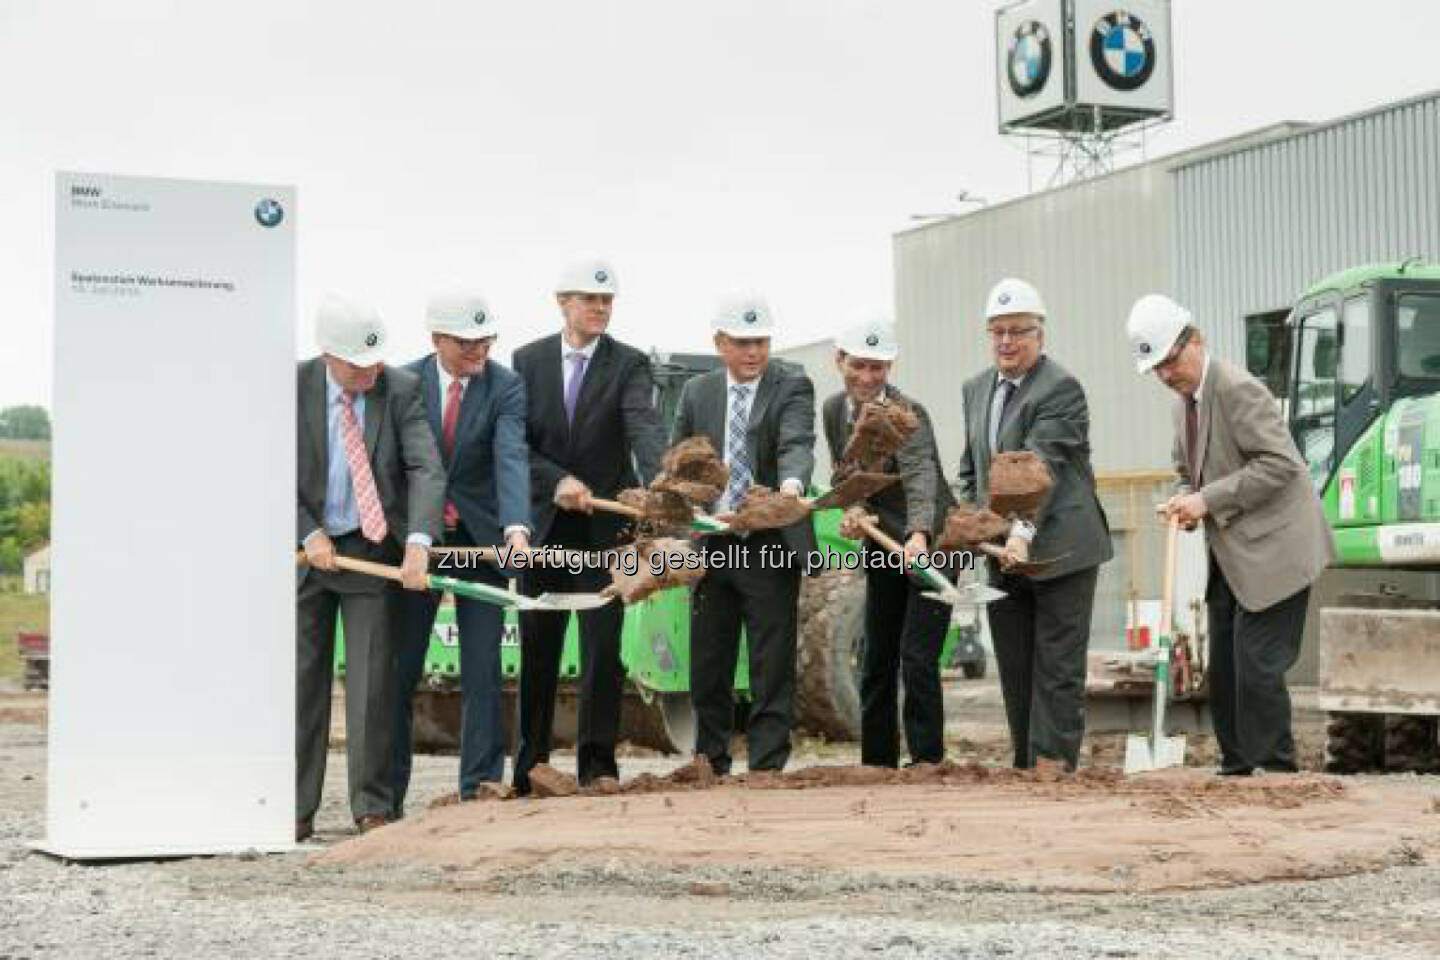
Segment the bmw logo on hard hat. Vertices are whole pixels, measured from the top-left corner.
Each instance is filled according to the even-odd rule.
[[[269,228],[275,227],[283,220],[284,214],[283,208],[279,202],[273,199],[266,198],[258,202],[254,211],[255,218],[260,225]]]
[[[483,325],[487,319],[487,314],[483,311],[476,311],[473,316],[473,320],[476,325]]]
[[[744,313],[743,318],[744,322],[749,323],[755,323],[758,318],[756,312],[753,310],[748,310]]]
[[[593,275],[597,283],[606,283],[609,279],[607,271],[599,270]]]
[[[1151,352],[1151,345],[1147,342],[1141,342],[1139,345],[1139,352],[1143,354],[1147,354]]]
[[[1152,31],[1139,18],[1123,10],[1117,10],[1101,18],[1095,23],[1090,40],[1090,57],[1095,71],[1105,83],[1117,90],[1130,91],[1137,89],[1146,83],[1154,71],[1157,55]]]
[[[879,336],[871,332],[865,339],[866,346],[875,347],[879,345]]]
[[[1007,292],[1001,292],[997,299],[1000,305],[1006,305],[1010,302],[1011,298],[1010,294]]]
[[[365,340],[366,347],[374,348],[379,342],[379,337],[377,333],[371,332],[373,333],[368,334]]]
[[[1023,23],[1017,28],[1009,44],[1007,70],[1010,88],[1019,97],[1029,97],[1039,92],[1045,85],[1051,68],[1052,50],[1049,32],[1043,24],[1032,20]]]

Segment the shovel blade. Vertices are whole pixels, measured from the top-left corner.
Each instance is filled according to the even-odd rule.
[[[1161,737],[1158,741],[1153,741],[1151,736],[1140,734],[1132,734],[1127,739],[1124,766],[1124,774],[1130,774],[1185,765],[1186,740],[1184,736]]]
[[[851,474],[825,494],[813,501],[812,508],[817,510],[838,507],[846,507],[862,501],[891,485],[899,479],[898,473],[857,472]]]
[[[582,611],[600,608],[611,602],[615,597],[596,593],[544,593],[532,600],[530,604],[525,605],[527,609],[559,611]]]
[[[980,606],[1003,598],[1008,594],[986,584],[974,583],[959,587],[953,587],[947,591],[929,590],[923,591],[922,595],[938,602],[947,604],[953,607],[966,606]]]

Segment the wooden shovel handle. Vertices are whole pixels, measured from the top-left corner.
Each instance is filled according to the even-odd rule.
[[[589,502],[593,508],[606,512],[625,516],[635,519],[642,519],[645,512],[639,508],[633,507],[613,500],[591,497]]]
[[[348,570],[400,582],[403,578],[399,567],[341,556],[337,554],[334,559],[337,566],[344,570]],[[297,564],[304,564],[308,562],[306,553],[302,550],[297,552],[296,559]]]

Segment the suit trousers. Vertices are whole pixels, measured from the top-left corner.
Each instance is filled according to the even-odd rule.
[[[497,605],[462,596],[454,597],[460,656],[461,709],[459,793],[462,798],[472,798],[480,782],[503,782],[507,746],[502,713],[502,682],[500,648],[503,626],[503,609]],[[395,745],[393,771],[394,817],[402,816],[411,773],[413,746],[413,695],[421,677],[442,595],[436,592],[401,591],[396,606],[394,670],[396,676]],[[476,558],[458,556],[432,564],[433,573],[502,588],[507,583],[492,563]],[[463,529],[446,535],[445,544],[451,546],[474,546],[474,541]]]
[[[939,658],[951,615],[949,606],[922,596],[922,587],[902,572],[869,567],[866,572],[866,595],[860,690],[862,711],[861,762],[868,766],[898,767],[897,706],[900,681],[904,686],[903,720],[905,740],[912,763],[938,763],[943,757],[943,702]]]
[[[1087,653],[1098,565],[1047,581],[994,572],[991,582],[1008,595],[989,604],[987,612],[1013,749],[1013,766],[1024,769],[1034,767],[1038,758],[1061,761],[1071,771],[1077,766],[1084,729],[1084,691]]]
[[[296,742],[297,778],[296,819],[305,821],[314,817],[321,801],[329,741],[337,619],[343,624],[346,660],[345,677],[346,744],[349,805],[353,816],[389,815],[392,809],[390,766],[392,761],[394,693],[391,626],[399,586],[351,573],[308,570],[298,588],[296,683],[297,707]],[[398,560],[398,551],[390,541],[376,547],[355,532],[334,538],[338,554],[390,564]]]
[[[1284,676],[1299,657],[1310,588],[1305,588],[1266,609],[1252,612],[1240,606],[1212,553],[1206,597],[1210,636],[1209,670],[1214,731],[1221,751],[1221,771],[1245,774],[1256,768],[1279,771],[1295,771],[1297,767],[1291,724],[1291,703]]]
[[[578,620],[580,662],[580,688],[577,747],[577,776],[582,786],[600,777],[619,777],[615,755],[625,676],[619,652],[625,607],[617,601],[599,608],[573,614]],[[518,707],[518,738],[513,782],[518,793],[529,793],[528,771],[539,763],[549,762],[560,666],[571,612],[526,612],[519,615],[521,655]],[[520,591],[530,597],[547,592],[597,592],[612,583],[609,572],[596,565],[573,573],[564,568],[536,568],[520,575]],[[567,530],[569,517],[559,513],[546,544],[586,550],[584,542]]]
[[[694,589],[692,598],[690,680],[697,725],[696,754],[705,754],[717,774],[726,775],[731,768],[730,743],[734,722],[734,684],[742,625],[747,639],[751,704],[747,733],[749,770],[782,770],[789,757],[794,714],[798,604],[801,572],[798,565],[781,569],[760,566],[762,547],[771,546],[768,555],[773,558],[788,549],[779,531],[764,529],[744,539],[731,534],[707,536],[703,548],[706,552],[739,550],[740,564],[710,569]]]

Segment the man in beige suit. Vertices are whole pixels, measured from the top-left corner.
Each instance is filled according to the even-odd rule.
[[[1178,491],[1162,509],[1189,530],[1204,522],[1209,550],[1209,579],[1206,596],[1210,631],[1210,681],[1215,733],[1221,749],[1221,774],[1248,775],[1256,770],[1295,771],[1290,702],[1284,676],[1298,657],[1310,585],[1334,556],[1333,542],[1307,468],[1285,427],[1277,400],[1259,380],[1233,365],[1209,355],[1188,311],[1162,295],[1150,294],[1135,303],[1127,326],[1139,373],[1151,371],[1179,396],[1175,411],[1174,463],[1179,477]]]

